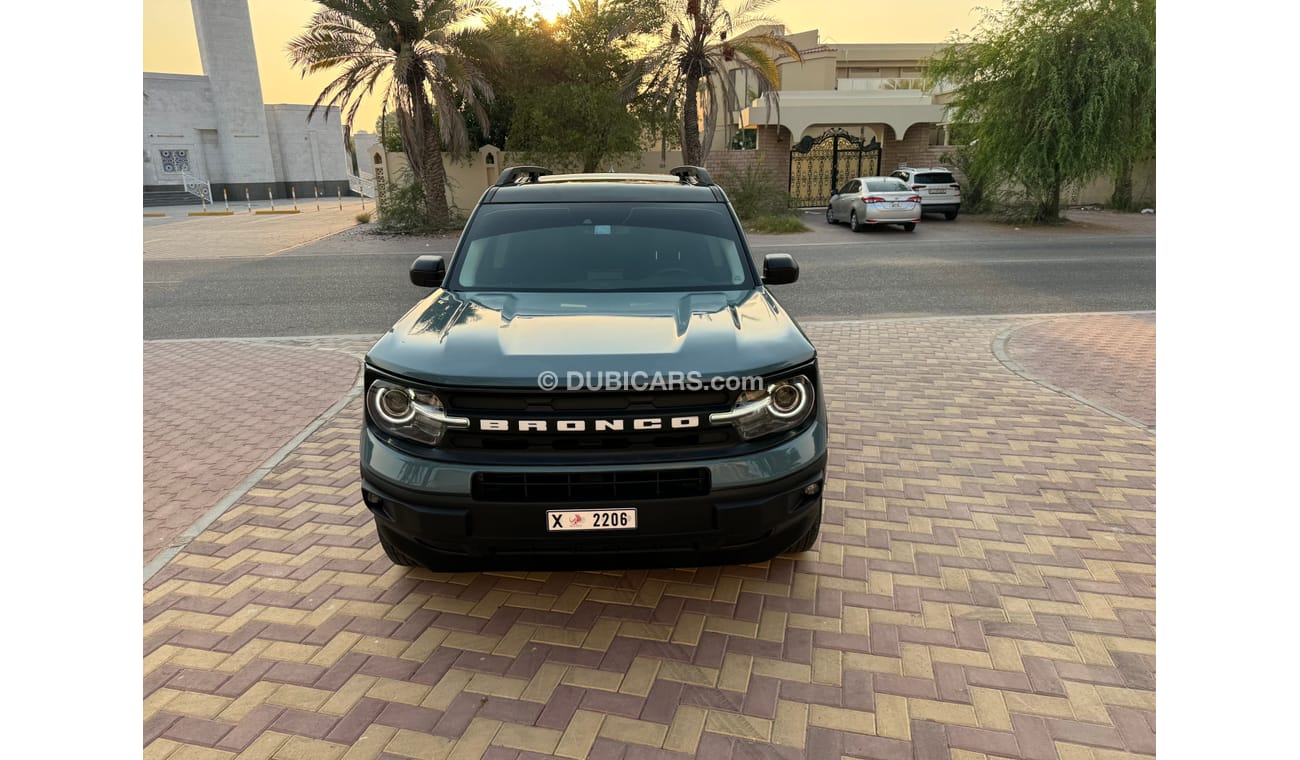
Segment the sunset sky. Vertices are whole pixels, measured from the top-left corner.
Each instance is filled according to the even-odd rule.
[[[953,30],[969,31],[979,17],[977,7],[1000,6],[999,0],[919,0],[913,3],[871,7],[855,0],[781,0],[773,5],[768,14],[784,22],[789,32],[820,29],[822,41],[844,43],[867,42],[942,42]],[[285,49],[287,42],[302,31],[317,6],[309,0],[249,0],[264,101],[268,103],[312,103],[330,77],[322,74],[304,79],[289,64]],[[189,0],[144,0],[144,37],[143,70],[151,72],[202,74]],[[535,9],[550,19],[568,6],[568,0],[499,0],[502,7]],[[356,119],[356,130],[371,130],[381,107],[373,98],[362,105]]]

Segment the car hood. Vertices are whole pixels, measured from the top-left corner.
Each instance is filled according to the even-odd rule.
[[[570,372],[698,372],[701,377],[764,374],[812,360],[816,351],[796,324],[764,288],[737,292],[681,293],[483,293],[436,291],[409,311],[370,351],[366,360],[381,369],[436,385],[538,388],[539,373],[555,372],[562,388]]]

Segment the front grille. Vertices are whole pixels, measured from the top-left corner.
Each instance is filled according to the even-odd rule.
[[[739,442],[739,438],[731,426],[679,432],[603,433],[527,434],[448,430],[442,445],[448,448],[466,450],[516,452],[609,452],[731,446]]]
[[[705,468],[686,468],[682,469],[602,472],[522,473],[478,472],[473,475],[471,483],[471,497],[478,501],[501,502],[548,502],[563,503],[575,501],[617,501],[686,498],[708,495],[710,488],[709,471]]]
[[[453,390],[443,394],[449,413],[473,419],[535,420],[550,421],[549,430],[554,431],[554,420],[627,419],[641,417],[698,416],[704,424],[697,428],[646,430],[567,432],[486,431],[479,429],[449,429],[441,444],[444,448],[480,452],[574,453],[614,453],[632,451],[726,448],[741,443],[732,426],[711,426],[707,424],[708,414],[730,408],[735,394],[726,391],[590,392],[565,392],[541,393],[534,391],[502,390],[485,391]]]

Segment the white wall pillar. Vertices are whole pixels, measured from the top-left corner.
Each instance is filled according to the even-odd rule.
[[[247,0],[191,0],[202,65],[210,86],[226,183],[260,183],[276,181],[265,109],[263,103]]]

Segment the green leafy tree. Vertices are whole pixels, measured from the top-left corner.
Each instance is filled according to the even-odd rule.
[[[507,147],[520,152],[530,161],[594,171],[610,161],[630,157],[641,150],[642,126],[631,106],[638,93],[631,75],[635,67],[631,52],[639,36],[653,27],[646,13],[655,9],[644,0],[571,0],[568,13],[558,18],[553,32],[551,61],[558,64],[558,75],[548,81],[537,81],[518,96]]]
[[[400,130],[396,114],[386,113],[377,118],[375,126],[375,134],[379,137],[384,150],[388,152],[403,152]]]
[[[553,24],[538,16],[527,17],[521,10],[494,12],[486,21],[485,30],[495,47],[506,53],[496,58],[485,71],[494,95],[493,101],[485,107],[488,123],[481,123],[473,110],[460,105],[470,136],[471,147],[476,149],[489,144],[502,148],[506,147],[513,125],[519,98],[539,87],[563,79],[567,52],[555,41]]]
[[[483,71],[496,53],[483,27],[471,25],[496,8],[492,0],[316,0],[322,7],[313,15],[305,32],[287,45],[291,61],[306,74],[341,69],[341,73],[323,89],[310,112],[323,105],[338,106],[350,126],[362,99],[380,86],[386,107],[395,113],[405,153],[422,190],[431,224],[441,229],[451,223],[442,146],[455,153],[468,152],[469,137],[460,108],[471,110],[486,124],[484,104],[492,100],[492,90]]]
[[[970,169],[986,178],[1004,178],[1023,187],[1035,220],[1058,219],[1062,188],[1109,172],[1117,177],[1117,204],[1131,205],[1131,173],[1134,162],[1155,153],[1155,0],[1020,0],[1000,10],[987,10],[971,36],[954,36],[953,43],[927,62],[929,86],[956,86],[949,108],[950,121],[970,137],[965,159]]]
[[[663,0],[661,23],[657,42],[641,60],[641,73],[645,75],[644,90],[670,97],[680,105],[682,155],[687,164],[700,165],[704,163],[720,111],[730,112],[738,98],[729,70],[738,68],[752,74],[769,103],[777,103],[780,75],[776,61],[782,55],[802,60],[797,48],[771,28],[780,23],[761,12],[777,0],[746,0],[733,12],[720,0]],[[706,139],[701,140],[700,119],[702,114]],[[748,30],[738,36],[736,30]]]
[[[681,148],[681,130],[680,103],[672,92],[666,87],[652,89],[647,87],[639,93],[632,106],[642,127],[643,141],[649,148],[658,143],[661,151],[661,160],[666,160],[667,150]]]

